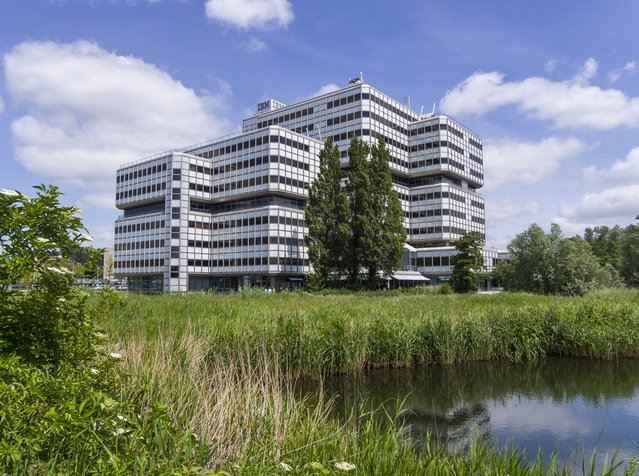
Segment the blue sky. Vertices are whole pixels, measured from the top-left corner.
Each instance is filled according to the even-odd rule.
[[[501,248],[534,221],[547,229],[552,221],[559,223],[567,235],[582,234],[584,226],[630,224],[639,212],[639,32],[639,3],[634,0],[538,2],[474,1],[421,1],[169,0],[26,0],[0,2],[0,164],[0,187],[28,192],[35,183],[55,183],[65,192],[65,200],[81,207],[84,220],[99,246],[110,246],[116,210],[113,206],[115,169],[121,164],[172,148],[180,147],[239,130],[242,118],[253,113],[256,103],[271,98],[288,103],[346,84],[348,79],[363,71],[365,81],[400,101],[409,101],[415,111],[432,109],[449,114],[479,134],[484,140],[487,245]]]

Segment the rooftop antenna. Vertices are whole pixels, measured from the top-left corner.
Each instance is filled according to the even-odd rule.
[[[424,107],[422,104],[420,111],[420,118],[423,114],[423,111]]]
[[[363,75],[363,74],[361,71],[359,74],[359,78],[362,83],[364,82]]]
[[[435,113],[436,102],[433,103],[433,108],[431,113],[434,117]]]
[[[320,142],[324,142],[323,141],[321,133],[321,125],[322,124],[318,123],[318,131]]]

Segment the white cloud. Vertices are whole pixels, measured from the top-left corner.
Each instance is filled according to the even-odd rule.
[[[169,149],[187,145],[228,132],[228,122],[216,115],[225,98],[209,94],[199,95],[155,66],[137,58],[120,56],[108,52],[91,42],[80,41],[69,44],[50,42],[24,42],[5,55],[5,71],[7,90],[15,102],[26,106],[27,112],[12,122],[11,127],[17,160],[30,171],[59,179],[68,186],[112,188],[115,170],[121,164]]]
[[[636,67],[636,61],[631,61],[626,63],[623,67],[609,72],[607,76],[610,83],[613,83],[620,79],[623,74],[627,73],[630,75],[634,74]]]
[[[81,198],[77,205],[80,209],[84,210],[88,208],[98,208],[102,209],[115,210],[115,198],[114,193],[94,193],[85,195]]]
[[[628,98],[622,91],[615,89],[604,89],[587,84],[597,72],[597,62],[590,58],[573,79],[562,81],[552,81],[539,77],[533,77],[520,81],[506,82],[501,72],[475,73],[447,93],[440,103],[441,110],[453,115],[482,115],[508,105],[515,105],[519,111],[534,119],[551,122],[556,128],[587,128],[595,130],[605,130],[621,126],[635,127],[639,125],[639,97]]]
[[[587,177],[597,180],[605,180],[618,183],[629,182],[639,182],[639,147],[634,147],[623,160],[617,160],[608,169],[600,169],[595,166],[586,167],[584,171]]]
[[[535,215],[539,213],[541,208],[539,202],[532,200],[524,202],[516,202],[510,199],[503,200],[494,200],[486,206],[486,216],[489,221],[500,221],[508,218]]]
[[[583,196],[579,203],[575,205],[563,204],[560,208],[561,217],[573,221],[587,222],[590,220],[608,220],[612,219],[631,220],[639,213],[639,202],[637,198],[639,195],[639,185],[633,184],[609,188],[600,192],[588,193]]]
[[[562,160],[586,150],[588,146],[576,138],[569,138],[565,139],[550,137],[537,142],[530,142],[507,138],[494,141],[486,141],[484,149],[485,171],[486,178],[485,180],[486,188],[494,188],[504,183],[518,182],[523,183],[534,183],[540,181],[554,173]]]
[[[211,18],[241,29],[258,28],[264,29],[273,26],[286,27],[294,18],[292,7],[288,0],[207,0],[205,8],[207,17]]]
[[[330,93],[339,89],[340,89],[340,87],[334,83],[330,83],[330,84],[323,85],[320,89],[308,96],[310,98],[319,96]]]
[[[240,43],[240,48],[246,51],[254,53],[268,50],[268,45],[263,41],[255,37],[252,37],[247,41]]]

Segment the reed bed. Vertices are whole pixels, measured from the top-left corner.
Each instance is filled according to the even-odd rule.
[[[639,291],[612,291],[571,298],[537,296],[521,294],[473,295],[468,296],[424,294],[372,293],[321,296],[302,293],[267,294],[259,292],[238,293],[229,295],[197,294],[149,296],[129,295],[125,306],[112,312],[104,324],[114,339],[125,342],[135,335],[140,340],[161,342],[169,335],[192,337],[199,343],[202,361],[239,369],[264,365],[290,376],[317,376],[328,373],[349,372],[374,367],[398,367],[440,364],[448,365],[474,361],[502,359],[519,362],[551,356],[572,356],[596,359],[614,359],[639,356]]]

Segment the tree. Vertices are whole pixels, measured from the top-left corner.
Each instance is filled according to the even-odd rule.
[[[467,293],[475,290],[475,278],[474,273],[479,271],[483,268],[482,259],[482,249],[484,245],[484,241],[479,232],[466,232],[460,239],[455,242],[455,248],[457,253],[450,258],[453,267],[452,274],[454,290],[459,293]]]
[[[346,187],[346,193],[350,206],[350,237],[345,260],[348,271],[349,282],[350,286],[356,286],[359,273],[366,262],[367,256],[373,245],[374,235],[372,222],[374,213],[370,192],[370,166],[367,159],[370,149],[368,145],[361,140],[353,136],[348,150],[349,162],[348,180]]]
[[[77,215],[78,209],[60,204],[60,194],[56,186],[36,186],[37,193],[35,197],[29,197],[19,192],[8,190],[0,190],[0,353],[16,355],[26,363],[42,366],[55,366],[61,361],[78,362],[91,356],[94,350],[95,337],[93,327],[89,325],[91,317],[86,310],[86,296],[72,288],[74,279],[71,271],[63,266],[63,261],[80,252],[82,243],[90,239]],[[31,289],[26,293],[15,287],[19,283]]]
[[[369,196],[371,207],[370,223],[371,247],[368,251],[365,262],[368,272],[368,281],[369,287],[375,287],[378,271],[382,270],[387,274],[392,274],[401,264],[406,236],[406,232],[404,224],[404,213],[397,193],[392,184],[392,178],[389,165],[390,155],[383,138],[380,138],[377,145],[372,146],[369,168],[370,186]]]
[[[553,293],[551,279],[556,264],[554,259],[556,243],[561,239],[561,231],[558,225],[552,224],[550,233],[546,234],[540,226],[532,223],[526,231],[517,235],[508,246],[511,258],[510,267],[510,272],[505,281],[505,285],[510,289],[521,290],[541,294]]]
[[[602,265],[593,252],[590,244],[579,237],[574,237],[560,240],[556,250],[554,271],[551,281],[551,291],[556,294],[567,295],[584,295],[597,289],[621,286],[621,280],[615,268],[609,263]]]
[[[587,241],[578,237],[564,238],[558,225],[552,224],[550,233],[546,234],[538,225],[533,224],[524,232],[518,235],[509,245],[511,257],[510,263],[501,269],[505,285],[508,289],[526,291],[543,294],[582,295],[596,289],[619,286],[621,282],[615,268],[609,263],[602,265]]]
[[[349,219],[349,205],[346,195],[341,186],[342,171],[340,164],[340,152],[338,147],[333,144],[332,138],[329,138],[320,152],[320,172],[309,188],[309,199],[305,214],[305,218],[309,231],[305,239],[308,249],[310,260],[319,279],[318,287],[323,287],[331,273],[341,274],[346,271],[345,254],[350,234]]]

